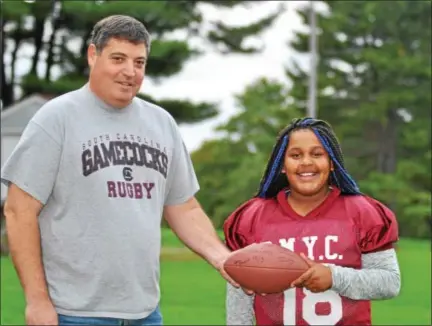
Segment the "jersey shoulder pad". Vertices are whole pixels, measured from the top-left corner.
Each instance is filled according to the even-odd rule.
[[[253,198],[242,204],[225,220],[223,228],[226,244],[231,250],[237,250],[255,242],[254,239],[254,232],[258,214],[265,205],[267,200],[259,198]]]
[[[378,200],[364,195],[353,196],[348,199],[348,204],[353,206],[355,221],[359,230],[359,244],[362,252],[366,253],[388,249],[392,247],[394,242],[398,242],[398,225],[396,217],[392,210]]]

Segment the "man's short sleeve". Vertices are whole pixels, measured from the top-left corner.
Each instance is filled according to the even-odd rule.
[[[181,136],[178,126],[173,122],[173,126],[174,146],[170,171],[168,172],[166,194],[165,201],[165,205],[177,205],[185,202],[194,196],[199,189],[199,184],[194,169],[189,152],[188,151]]]
[[[59,133],[60,127],[58,124],[58,118],[49,116],[51,110],[45,108],[41,108],[42,112],[38,112],[26,127],[22,134],[18,143],[2,168],[1,175],[1,182],[8,186],[12,183],[26,192],[45,205],[51,194],[55,183],[59,166],[61,154],[61,136]]]

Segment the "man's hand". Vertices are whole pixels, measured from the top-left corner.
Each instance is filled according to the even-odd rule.
[[[241,287],[240,286],[240,285],[231,278],[226,271],[225,272],[224,265],[225,261],[229,258],[231,254],[227,254],[227,255],[216,262],[214,266],[225,280],[229,282],[231,285],[237,288]]]
[[[224,267],[224,265],[225,261],[234,253],[230,252],[232,253],[229,253],[223,258],[218,262],[216,263],[214,267],[218,270],[222,277],[226,280],[233,286],[237,288],[240,288],[240,285],[231,278],[225,270]],[[248,295],[253,295],[254,293],[253,291],[246,289],[242,288],[243,291]]]
[[[36,302],[27,304],[25,312],[26,325],[47,325],[54,326],[58,325],[58,315],[51,301],[49,300],[43,300]]]
[[[220,273],[222,277],[235,287],[237,288],[241,287],[228,275],[224,269],[224,262],[232,255],[230,251],[219,238],[213,225],[194,196],[191,199],[182,204],[177,205],[165,206],[164,211],[164,216],[171,228],[185,245],[193,251],[202,257],[214,267]],[[252,293],[251,291],[243,290],[248,294]]]
[[[193,197],[182,204],[167,206],[164,207],[164,217],[174,232],[186,246],[209,262],[221,275],[226,280],[236,288],[241,287],[224,271],[224,263],[232,254],[219,238],[211,221],[202,209],[195,197]],[[254,292],[243,289],[248,295]]]
[[[310,291],[315,293],[320,292],[324,292],[332,287],[332,276],[331,269],[327,266],[315,262],[306,257],[302,252],[301,254],[302,258],[306,261],[310,268],[296,280],[292,282],[291,287],[304,287]]]

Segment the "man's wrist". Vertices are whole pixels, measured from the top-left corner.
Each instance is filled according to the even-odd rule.
[[[41,290],[39,291],[35,291],[27,294],[26,292],[25,297],[25,299],[27,304],[34,304],[44,302],[51,302],[50,296],[49,295],[47,291]]]
[[[212,249],[207,256],[206,259],[215,269],[220,270],[223,266],[223,264],[228,257],[230,256],[231,252],[223,243],[219,243],[221,244],[215,248],[212,248]]]

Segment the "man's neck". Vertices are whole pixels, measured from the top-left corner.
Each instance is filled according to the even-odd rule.
[[[95,97],[97,101],[101,102],[101,103],[105,104],[105,107],[107,107],[111,109],[121,110],[125,108],[131,104],[131,102],[127,103],[121,103],[123,104],[115,103],[116,104],[111,103],[104,99],[102,98],[104,97],[100,96],[96,90],[96,88],[89,80],[88,87],[89,92],[91,92],[91,95]]]

